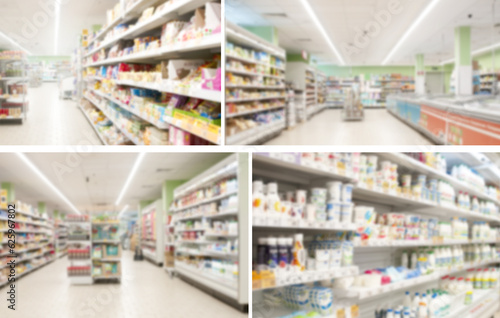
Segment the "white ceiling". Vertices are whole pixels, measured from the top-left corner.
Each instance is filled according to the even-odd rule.
[[[30,153],[26,155],[44,174],[82,213],[89,212],[109,211],[120,212],[124,206],[129,205],[131,211],[136,211],[140,200],[152,200],[160,198],[162,183],[166,180],[188,180],[225,158],[229,154],[213,153],[171,153],[167,154],[147,153],[120,206],[113,206],[139,154],[133,153],[122,153],[87,154],[79,159],[72,153]],[[22,201],[35,205],[39,202],[45,202],[50,208],[73,213],[70,208],[29,169],[23,163],[15,153],[1,153],[0,158],[0,182],[13,182],[15,186],[16,198]]]
[[[357,53],[349,55],[343,48],[354,42],[370,22],[376,22],[376,14],[387,9],[391,0],[308,0],[323,26],[347,63],[351,65],[380,65],[406,31],[432,0],[400,0],[401,13],[391,16],[390,22],[374,37],[369,39],[368,44]],[[491,44],[493,3],[495,3],[495,21],[500,22],[500,0],[440,0],[437,5],[397,52],[389,64],[414,64],[414,56],[418,53],[424,53],[427,64],[436,64],[453,57],[454,47],[454,28],[459,25],[472,25],[472,48],[477,49]],[[279,32],[280,45],[292,53],[299,53],[304,49],[313,55],[320,63],[339,63],[305,11],[299,0],[227,0],[226,16],[230,21],[242,25],[272,25],[277,27]],[[497,28],[494,43],[500,42],[500,28]],[[267,14],[286,14],[286,17],[274,17]],[[472,19],[468,18],[468,13],[472,14]]]
[[[53,11],[51,4],[56,0],[20,0],[16,1],[8,0],[0,0],[0,31],[14,39],[35,55],[55,55],[55,17],[50,17]],[[93,24],[105,24],[106,20],[106,10],[111,9],[119,0],[66,0],[58,2],[62,3],[61,7],[59,41],[59,55],[71,55],[73,51],[77,48],[79,36],[83,29],[90,29]],[[5,39],[0,36],[0,48],[9,49],[18,49]],[[34,33],[29,25],[35,25]],[[39,21],[37,28],[35,21]],[[44,17],[50,18],[44,21]],[[49,4],[47,7],[43,4]]]

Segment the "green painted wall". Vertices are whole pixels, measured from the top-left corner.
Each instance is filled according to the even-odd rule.
[[[308,55],[308,59],[306,61],[302,56],[302,54],[287,54],[287,56],[286,57],[288,62],[303,62],[307,64],[310,64],[310,55]]]
[[[489,71],[493,69],[494,67],[497,71],[498,70],[500,69],[500,48],[496,50],[495,50],[493,55],[493,57],[491,52],[485,53],[481,55],[474,57],[474,60],[478,61],[480,65],[482,71]]]
[[[391,74],[392,73],[401,74],[405,76],[414,76],[415,72],[415,66],[347,66],[325,65],[318,65],[317,68],[328,76],[345,77],[349,77],[358,76],[364,74],[366,81],[370,79],[372,74],[375,75]]]
[[[275,27],[269,26],[258,26],[240,25],[240,26],[267,41],[273,44],[278,45],[279,45],[279,41],[277,29]]]
[[[471,30],[470,26],[462,26],[455,28],[455,59],[459,61],[459,65],[463,66],[467,66],[471,65]]]
[[[6,190],[7,192],[7,203],[13,203],[15,200],[15,188],[13,183],[5,182],[0,185],[2,190]]]

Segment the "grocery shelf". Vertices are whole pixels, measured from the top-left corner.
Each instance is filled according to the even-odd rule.
[[[266,215],[258,216],[260,215],[254,215],[252,224],[254,228],[259,229],[263,229],[296,230],[300,230],[323,231],[325,232],[330,231],[354,231],[357,229],[357,225],[353,223],[348,222],[344,223],[335,222],[327,222],[309,221],[302,219],[298,220],[294,220],[282,217],[275,217],[273,218]]]
[[[16,279],[18,279],[28,274],[29,273],[34,271],[46,265],[54,260],[54,258],[44,262],[44,263],[32,268],[25,271],[21,273],[16,275]],[[0,287],[8,283],[6,282],[8,281],[3,281],[5,282],[0,282]]]
[[[471,304],[467,305],[461,304],[452,309],[451,313],[446,317],[453,318],[490,318],[496,313],[500,306],[498,299],[500,298],[500,294],[498,288],[494,289],[480,290],[475,289],[473,292],[473,300]]]
[[[237,208],[233,210],[225,211],[226,212],[221,212],[216,214],[202,215],[191,216],[179,218],[174,221],[179,222],[188,220],[206,218],[210,218],[214,219],[215,218],[221,218],[231,216],[237,216],[238,214]]]
[[[349,183],[355,183],[356,181],[351,177],[341,174],[336,173],[333,169],[321,165],[316,163],[309,163],[301,164],[296,161],[286,161],[282,159],[271,157],[272,154],[266,155],[257,153],[253,153],[253,173],[261,175],[266,175],[273,170],[277,175],[272,177],[279,177],[279,175],[286,176],[294,175],[298,179],[304,179],[308,180],[321,178],[324,179],[331,179]]]
[[[234,299],[237,299],[238,295],[236,287],[229,283],[227,283],[219,277],[205,273],[200,272],[186,265],[176,262],[175,265],[175,271],[179,274],[183,275],[191,279],[225,295]]]
[[[165,123],[157,122],[154,121],[140,113],[138,110],[133,109],[128,105],[103,92],[94,89],[90,90],[95,93],[95,94],[104,98],[123,109],[135,115],[143,120],[152,124],[158,128],[161,129],[168,129],[169,125]]]
[[[286,90],[286,87],[284,86],[273,86],[255,85],[240,85],[226,84],[226,88],[235,88],[252,89],[271,90]]]
[[[284,276],[279,278],[275,286],[269,286],[271,287],[253,289],[253,291],[260,291],[268,289],[280,288],[293,285],[300,284],[311,283],[324,280],[328,280],[336,278],[355,276],[359,274],[359,270],[358,266],[348,266],[346,267],[339,267],[332,269],[328,270],[316,271],[311,271],[295,272]]]
[[[103,112],[103,113],[127,138],[135,144],[138,145],[144,145],[144,143],[134,136],[130,134],[127,130],[123,128],[114,120],[112,116],[111,116],[101,107],[97,101],[96,101],[91,97],[87,95],[84,95],[84,97],[96,106],[99,110]]]
[[[471,268],[480,267],[493,264],[500,263],[500,260],[493,260],[489,261],[486,261],[468,264],[458,268],[454,268],[447,270],[441,270],[429,275],[421,276],[416,278],[410,279],[395,283],[388,284],[378,287],[373,288],[351,287],[347,290],[343,289],[333,289],[334,293],[339,296],[349,298],[353,298],[361,300],[376,297],[382,296],[391,292],[403,289],[408,289],[414,287],[440,279],[443,276],[464,271]]]
[[[477,196],[478,198],[487,200],[493,202],[498,205],[500,205],[500,201],[487,195],[484,193],[445,173],[441,172],[418,161],[404,154],[400,153],[378,153],[379,156],[386,159],[419,173],[425,174],[429,177],[441,179],[449,183],[454,187],[467,192],[471,195]]]
[[[227,58],[239,61],[246,63],[252,64],[261,65],[272,68],[277,69],[282,71],[286,71],[284,67],[280,67],[267,63],[258,61],[254,59],[247,58],[241,57],[234,55],[230,54],[226,54],[226,58]]]
[[[136,53],[116,58],[112,58],[85,65],[84,68],[116,64],[124,62],[135,62],[148,60],[161,59],[173,57],[179,53],[186,52],[221,48],[222,37],[221,34],[214,34],[199,39],[195,39],[161,48],[149,51]]]
[[[285,99],[288,97],[284,96],[268,96],[270,97],[265,96],[267,97],[251,98],[232,99],[227,99],[226,102],[229,103],[237,103],[246,102],[257,101],[266,100],[281,99]]]
[[[231,145],[240,145],[251,144],[257,141],[278,133],[285,129],[286,125],[285,119],[277,121],[271,123],[263,124],[231,136],[226,136],[226,144]]]
[[[221,145],[221,126],[215,126],[206,122],[193,118],[182,119],[168,116],[164,116],[164,121],[168,123],[185,131],[209,141],[217,145]]]
[[[16,219],[0,218],[0,221],[11,221],[15,223],[20,223],[32,225],[41,227],[52,228],[47,224],[37,222],[25,221]]]
[[[230,238],[228,239],[234,238],[234,239],[238,238],[239,235],[237,234],[232,234],[214,233],[205,233],[205,237],[220,238]]]
[[[120,244],[121,241],[119,240],[92,240],[92,243],[97,244]]]
[[[442,246],[457,245],[480,244],[499,244],[500,240],[493,239],[491,240],[445,240],[441,241],[425,240],[412,240],[390,241],[376,241],[358,242],[354,243],[354,247],[358,248],[383,247],[408,247],[431,246]]]
[[[231,191],[224,194],[221,194],[217,196],[211,198],[205,199],[199,202],[182,207],[171,210],[171,211],[175,213],[178,212],[185,210],[201,205],[217,201],[233,195],[237,195],[239,191]]]
[[[236,113],[228,113],[226,114],[226,118],[231,118],[243,116],[251,114],[263,112],[273,110],[282,109],[286,107],[285,105],[282,105],[278,106],[265,108],[261,108],[247,111]],[[231,101],[226,101],[229,102]]]
[[[257,77],[262,77],[278,79],[284,79],[284,77],[280,76],[271,75],[245,71],[246,70],[240,70],[232,68],[226,68],[226,73],[231,73],[245,75]]]

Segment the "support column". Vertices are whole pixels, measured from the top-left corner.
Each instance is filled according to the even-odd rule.
[[[163,224],[166,224],[168,216],[169,214],[170,216],[169,209],[171,204],[174,200],[174,189],[186,182],[185,180],[168,180],[163,183],[162,188],[162,207],[165,212],[163,222]]]
[[[15,193],[14,184],[5,182],[6,183],[1,183],[1,190],[3,190],[2,192],[6,191],[5,195],[7,202],[4,203],[13,203],[15,200]]]
[[[425,84],[425,72],[424,59],[424,55],[422,54],[417,54],[416,57],[415,78],[415,93],[418,94],[424,94],[426,93]]]
[[[41,217],[45,212],[46,214],[46,203],[44,202],[39,202],[38,205],[38,213]]]
[[[472,69],[471,46],[471,33],[470,26],[461,26],[455,28],[455,72],[456,76],[455,81],[455,89],[456,95],[465,95],[469,96],[473,94],[473,76]]]

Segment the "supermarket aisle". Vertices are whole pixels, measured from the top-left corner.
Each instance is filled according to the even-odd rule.
[[[57,318],[85,318],[89,317],[110,318],[128,318],[201,317],[208,318],[215,317],[219,318],[248,317],[235,309],[177,278],[172,280],[163,269],[146,261],[138,262],[133,262],[133,253],[129,251],[124,251],[122,256],[123,270],[122,284],[96,284],[88,286],[78,286],[70,285],[66,269],[68,262],[66,257],[58,260],[38,270],[19,280],[18,287],[18,306],[15,317],[20,318],[46,317]],[[9,313],[5,306],[0,306],[0,317],[9,317]],[[5,288],[0,290],[2,294],[8,292]],[[207,311],[215,315],[207,315]]]
[[[341,119],[341,110],[325,110],[315,116],[309,121],[298,125],[290,131],[285,131],[278,137],[268,142],[267,145],[433,145],[433,143],[425,137],[390,114],[384,109],[371,109],[365,111],[365,117],[364,121],[355,122],[357,121],[346,122]]]
[[[22,125],[18,124],[4,124],[0,125],[0,144],[5,145],[75,145],[84,144],[101,145],[100,141],[81,111],[77,108],[77,104],[72,101],[59,99],[59,91],[57,83],[44,83],[40,88],[29,88],[30,110],[28,114],[28,118]]]

